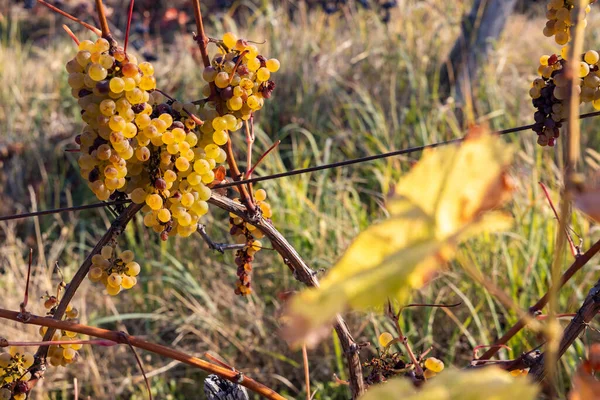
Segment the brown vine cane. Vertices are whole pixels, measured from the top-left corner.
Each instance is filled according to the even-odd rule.
[[[62,321],[51,318],[32,315],[25,321],[20,317],[20,312],[0,309],[0,318],[7,319],[33,325],[44,326],[48,326],[48,331],[53,330],[65,330],[103,339],[122,344],[129,345],[155,353],[184,363],[218,375],[225,379],[242,385],[266,398],[274,400],[284,400],[286,399],[273,390],[258,382],[244,375],[239,371],[225,368],[176,350],[157,344],[146,341],[137,337],[128,335],[123,332],[117,332],[66,321]],[[33,374],[37,379],[42,377],[38,374]]]

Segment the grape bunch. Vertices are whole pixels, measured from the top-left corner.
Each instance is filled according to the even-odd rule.
[[[275,83],[271,79],[271,74],[277,72],[280,67],[280,63],[276,58],[268,59],[258,53],[257,47],[242,39],[238,39],[233,33],[229,32],[223,35],[222,41],[218,41],[219,49],[219,54],[215,55],[210,65],[203,70],[202,77],[207,83],[202,90],[205,99],[200,106],[199,114],[206,122],[200,129],[203,134],[211,136],[216,145],[225,145],[229,139],[229,133],[238,130],[243,126],[243,122],[249,120],[252,114],[262,108],[265,100],[270,98],[275,87]]]
[[[31,379],[31,374],[28,370],[34,365],[34,356],[23,349],[23,348],[11,346],[6,353],[0,353],[0,400],[22,400],[26,399],[29,388],[26,382]]]
[[[540,76],[533,81],[529,93],[536,111],[534,115],[535,124],[533,129],[538,135],[537,143],[542,146],[554,146],[556,140],[559,136],[559,130],[562,125],[562,121],[568,117],[568,106],[563,102],[568,98],[569,82],[565,76],[565,67],[567,56],[566,46],[564,47],[560,56],[556,54],[541,56],[538,71]],[[579,93],[582,103],[592,103],[595,109],[600,109],[600,74],[599,65],[600,55],[595,50],[590,50],[583,55],[579,63],[578,76],[580,82],[576,89]]]
[[[78,343],[70,344],[67,343],[59,345],[51,345],[49,346],[47,355],[49,359],[49,364],[56,367],[69,365],[75,362],[79,359],[79,355],[78,350],[82,349],[82,344]],[[52,337],[52,341],[74,341],[78,339],[78,335],[76,332],[64,331],[56,331]],[[41,327],[39,331],[40,335],[43,337],[47,331],[47,327]],[[74,321],[77,319],[66,317],[64,321]]]
[[[575,2],[579,0],[550,0],[547,6],[547,11],[546,16],[548,20],[543,30],[543,34],[548,37],[554,36],[556,43],[560,45],[566,45],[570,40],[570,28],[575,22],[577,18],[575,6]],[[591,10],[590,4],[594,3],[597,0],[588,0],[588,4],[585,9],[586,14],[590,12]],[[584,26],[588,24],[585,18],[582,22]]]
[[[140,265],[134,261],[134,253],[128,249],[117,254],[113,246],[108,245],[103,247],[100,253],[92,256],[92,265],[88,274],[88,278],[93,282],[102,282],[106,289],[108,294],[114,296],[121,292],[122,289],[131,289],[137,282],[137,278],[141,269]]]
[[[59,345],[50,345],[47,354],[51,366],[65,366],[73,363],[77,361],[79,357],[78,351],[83,346],[78,343],[70,344],[66,343]],[[53,318],[59,301],[58,299],[61,289],[66,286],[63,281],[58,285],[57,296],[52,296],[47,294],[43,297],[44,301],[44,306],[47,310],[47,315]],[[79,338],[78,332],[64,331],[55,331],[51,340],[54,341],[73,341]],[[79,322],[79,310],[69,304],[65,310],[64,321]],[[39,335],[43,338],[46,333],[48,328],[42,325],[39,329]]]
[[[235,294],[245,296],[252,293],[251,284],[252,263],[254,259],[254,255],[262,249],[262,244],[259,239],[263,238],[263,233],[250,223],[244,222],[241,218],[230,212],[230,234],[235,238],[237,242],[246,245],[237,251],[235,257],[235,263],[237,267],[237,271],[238,281],[236,285]],[[267,196],[266,191],[260,189],[255,192],[254,196],[256,205],[260,208],[264,217],[269,219],[272,215],[271,206],[265,201]],[[238,198],[233,200],[239,201]]]
[[[199,218],[208,211],[207,201],[211,192],[208,186],[214,179],[214,169],[226,160],[226,153],[213,140],[213,136],[199,132],[196,126],[202,122],[192,113],[196,106],[167,99],[156,87],[153,65],[147,62],[137,63],[135,56],[125,53],[122,48],[110,44],[106,39],[100,38],[96,42],[82,41],[75,57],[66,64],[73,95],[78,101],[86,127],[76,140],[80,147],[79,167],[82,175],[99,200],[113,199],[130,197],[136,204],[144,204],[144,223],[160,234],[163,241],[172,235],[188,236],[196,231]]]

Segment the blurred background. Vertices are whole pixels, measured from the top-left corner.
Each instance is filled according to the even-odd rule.
[[[528,94],[541,55],[560,51],[560,46],[542,35],[545,19],[545,1],[507,1],[495,15],[502,28],[488,34],[468,18],[482,1],[404,0],[310,1],[202,1],[207,36],[220,37],[227,30],[259,43],[260,53],[281,60],[273,97],[256,116],[257,156],[279,139],[283,143],[258,167],[257,176],[461,137],[470,122],[484,123],[497,130],[533,123],[533,109]],[[74,302],[86,324],[123,331],[200,356],[207,351],[292,399],[304,397],[301,352],[291,351],[278,336],[279,293],[301,288],[275,252],[261,251],[255,262],[252,297],[235,296],[236,269],[232,253],[223,255],[210,251],[200,237],[172,238],[166,243],[144,228],[140,218],[119,239],[120,248],[133,250],[142,267],[140,283],[132,290],[110,298],[101,286],[85,282]],[[77,50],[60,25],[67,24],[81,40],[92,34],[32,1],[0,1],[0,215],[96,202],[77,172],[76,154],[66,152],[83,126],[75,100],[71,98],[64,66]],[[274,210],[273,222],[313,268],[323,275],[360,231],[384,216],[384,195],[420,155],[411,155],[261,183]],[[537,182],[545,182],[557,202],[560,185],[560,149],[538,147],[533,131],[505,136],[519,150],[513,172],[517,189],[507,209],[516,219],[512,231],[481,237],[462,246],[463,256],[526,310],[547,290],[557,222]],[[99,209],[0,223],[0,275],[1,307],[16,310],[23,297],[29,249],[34,251],[30,312],[44,314],[43,301],[35,301],[59,282],[58,265],[67,282],[113,219],[108,210]],[[413,302],[463,303],[452,309],[413,308],[403,311],[401,325],[417,353],[433,347],[432,355],[461,368],[470,362],[474,346],[491,343],[518,319],[515,312],[506,309],[483,288],[471,281],[456,263],[413,297]],[[202,98],[199,55],[191,35],[195,28],[189,1],[136,1],[129,47],[141,58],[154,62],[159,88],[185,101]],[[31,396],[36,399],[73,399],[73,379],[77,378],[81,399],[146,399],[144,383],[132,353],[125,347],[87,347],[77,366],[52,368]],[[156,399],[197,399],[205,375],[182,364],[141,352]],[[334,380],[347,378],[340,346],[334,334],[309,354],[314,399],[349,399],[349,389]],[[388,320],[375,313],[347,315],[355,339],[373,344],[360,352],[364,361],[377,355],[377,335],[394,329]],[[560,293],[560,312],[576,312],[599,268],[597,259],[586,266]],[[560,390],[564,394],[586,344],[599,338],[590,330],[560,360]],[[586,170],[591,171],[600,165],[597,119],[582,121]],[[128,0],[107,0],[112,33],[122,43],[126,24]],[[214,241],[229,242],[227,214],[214,208],[204,222]],[[57,6],[98,27],[92,1],[52,1]],[[499,351],[502,358],[512,358],[540,343],[526,329],[509,343],[512,349]],[[38,340],[37,328],[3,322],[0,334],[10,339]],[[589,16],[585,49],[600,49],[600,13],[595,4]],[[571,223],[584,250],[600,233],[577,213]],[[484,47],[471,48],[471,36],[461,42],[461,32],[486,38]],[[458,61],[477,56],[465,74]],[[246,146],[243,136],[232,138],[241,150]],[[453,47],[463,51],[452,61]]]

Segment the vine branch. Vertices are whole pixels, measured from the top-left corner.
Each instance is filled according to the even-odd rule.
[[[54,331],[58,329],[104,339],[121,344],[128,345],[170,358],[219,376],[232,382],[240,384],[257,393],[269,399],[278,400],[284,400],[286,399],[273,390],[245,375],[241,375],[239,371],[224,368],[206,361],[179,351],[129,335],[123,332],[118,332],[71,322],[58,320],[51,318],[31,315],[29,319],[25,321],[19,318],[19,313],[14,311],[4,309],[0,309],[0,318],[7,319],[28,324],[48,327],[48,331]]]
[[[277,229],[267,220],[258,215],[250,214],[244,206],[226,197],[213,192],[208,202],[226,211],[236,214],[244,220],[256,226],[271,242],[274,249],[278,252],[297,280],[310,287],[319,287],[319,282],[314,271],[309,267],[295,249]],[[335,319],[334,328],[342,346],[349,370],[349,382],[353,399],[357,398],[365,392],[361,362],[358,353],[359,348],[352,336],[347,325],[342,316],[338,314]]]
[[[558,284],[557,292],[561,288],[582,268],[600,251],[600,240],[598,240],[583,254],[579,256],[563,274]],[[505,344],[511,339],[527,325],[525,318],[520,318],[518,322],[513,325],[504,335],[495,342],[496,346]],[[548,304],[549,298],[552,288],[529,309],[529,313],[533,315],[544,308]],[[488,360],[496,354],[501,349],[498,347],[492,347],[483,354],[478,360]]]
[[[586,327],[591,320],[600,312],[600,279],[589,292],[581,307],[578,311],[565,330],[560,341],[557,353],[553,354],[552,361],[558,360],[572,344]],[[543,381],[548,373],[547,362],[548,364],[548,354],[544,352],[536,361],[530,370],[530,374],[537,383]]]

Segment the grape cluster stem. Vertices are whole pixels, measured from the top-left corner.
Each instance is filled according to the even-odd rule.
[[[192,0],[197,30],[196,41],[200,50],[204,66],[208,68],[211,64],[207,49],[208,39],[204,31],[201,9],[199,0]],[[234,181],[242,178],[242,175],[239,169],[233,152],[231,138],[229,138],[225,146],[225,150],[227,155],[227,161],[229,168],[231,177]],[[242,202],[250,212],[255,214],[257,211],[251,196],[249,194],[248,188],[244,186],[240,186],[239,189]],[[216,93],[214,82],[210,82],[211,93],[211,97],[214,97]]]
[[[386,308],[386,315],[394,322],[397,332],[399,336],[399,340],[405,348],[408,355],[415,369],[415,374],[420,377],[424,372],[411,347],[408,341],[408,338],[404,335],[399,322],[399,317],[401,310],[397,313],[396,313],[392,304],[390,300],[388,300]]]
[[[210,249],[217,251],[222,254],[227,250],[238,250],[243,248],[246,244],[240,244],[218,243],[213,241],[210,237],[206,231],[205,225],[199,223],[197,230]]]

